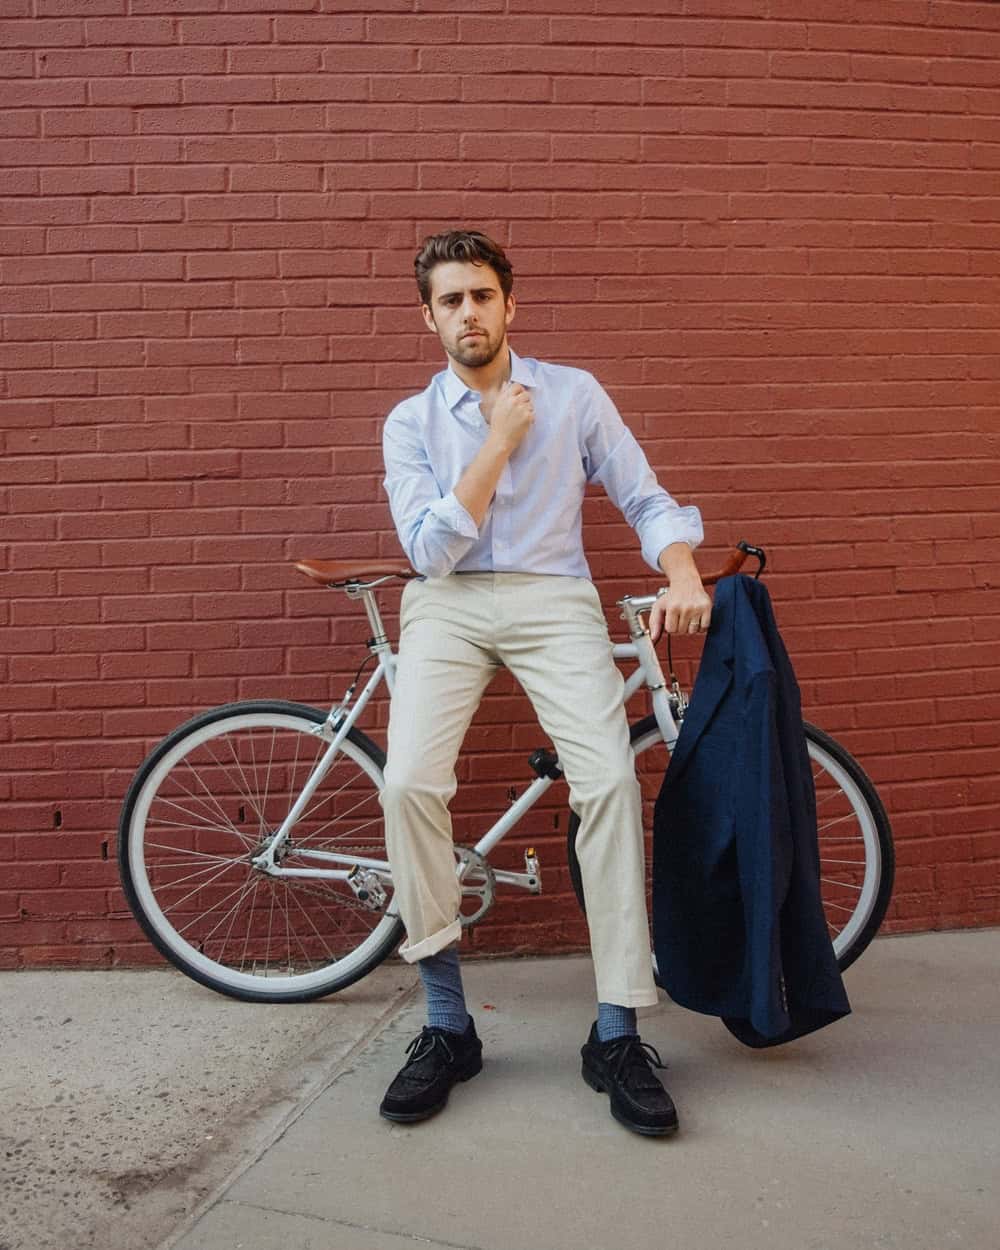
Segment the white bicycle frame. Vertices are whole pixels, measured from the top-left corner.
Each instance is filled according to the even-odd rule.
[[[346,881],[360,867],[391,883],[391,871],[386,861],[296,846],[296,857],[347,867],[286,868],[275,859],[333,764],[343,742],[384,679],[393,693],[397,657],[385,632],[373,590],[390,579],[385,577],[345,588],[349,598],[362,598],[373,634],[368,646],[379,662],[352,707],[353,683],[340,703],[333,707],[326,721],[314,731],[329,744],[278,830],[251,862],[257,868],[273,877],[299,877]],[[656,596],[626,597],[618,601],[632,641],[612,646],[615,662],[634,661],[638,666],[625,680],[623,699],[624,703],[644,684],[650,692],[653,711],[665,743],[672,751],[679,729],[661,665],[643,618],[655,601]],[[473,851],[483,859],[552,785],[554,777],[540,775],[476,843]],[[492,869],[495,881],[536,892],[540,890],[537,874]],[[457,874],[462,880],[473,862],[471,858],[457,865]],[[395,914],[391,905],[387,914]]]

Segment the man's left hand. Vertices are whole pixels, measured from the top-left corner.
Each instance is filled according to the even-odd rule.
[[[649,628],[651,639],[655,645],[664,630],[671,634],[695,634],[708,629],[711,616],[711,600],[701,584],[700,578],[696,577],[694,581],[672,582],[666,592],[658,597],[650,611]]]
[[[669,587],[656,600],[650,612],[649,629],[651,640],[656,643],[664,630],[670,634],[695,634],[708,629],[711,616],[711,602],[703,586],[689,544],[678,542],[666,547],[659,557],[660,567],[669,579]]]

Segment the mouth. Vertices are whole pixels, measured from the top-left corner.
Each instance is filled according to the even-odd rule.
[[[480,331],[470,331],[462,334],[461,337],[462,340],[472,338],[482,337],[485,335]]]

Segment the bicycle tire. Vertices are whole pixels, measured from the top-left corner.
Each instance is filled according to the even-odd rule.
[[[896,864],[890,823],[874,786],[859,764],[841,744],[811,723],[803,723],[816,786],[820,852],[821,894],[839,969],[844,971],[863,953],[879,929],[891,899]],[[655,717],[650,715],[630,726],[630,742],[637,758],[658,745],[664,748],[663,763],[650,769],[650,777],[657,790],[667,767],[666,749]],[[583,886],[574,844],[580,818],[571,810],[566,834],[570,877],[579,906],[586,912]],[[647,902],[650,896],[652,856],[647,836]],[[655,800],[655,791],[647,787],[646,802]],[[854,833],[846,822],[852,819],[857,823]]]
[[[259,700],[223,705],[204,712],[178,727],[155,747],[134,775],[122,806],[117,849],[121,881],[130,908],[150,941],[181,972],[211,989],[242,1001],[303,1003],[347,987],[376,967],[402,939],[403,923],[391,912],[391,891],[380,910],[369,910],[343,880],[269,876],[249,864],[263,837],[277,829],[327,742],[315,732],[328,715],[309,706],[276,700]],[[383,784],[384,752],[364,734],[352,728],[325,779],[297,824],[282,866],[316,866],[316,861],[295,861],[303,850],[329,850],[387,860],[379,794]]]

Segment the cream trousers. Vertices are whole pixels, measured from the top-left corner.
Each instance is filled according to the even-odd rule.
[[[456,790],[455,762],[466,731],[488,683],[502,665],[508,668],[524,689],[542,726],[556,748],[569,786],[570,804],[581,820],[576,847],[584,886],[598,1000],[630,1007],[656,1004],[645,899],[641,805],[623,703],[623,679],[612,659],[612,646],[597,590],[587,578],[513,573],[471,573],[407,583],[401,602],[399,659],[390,710],[385,786],[381,795],[395,896],[408,937],[399,953],[410,963],[434,954],[461,939],[460,888],[456,875],[449,804]]]

